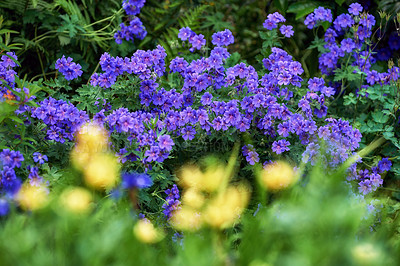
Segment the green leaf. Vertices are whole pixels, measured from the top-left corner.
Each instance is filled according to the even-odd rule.
[[[314,11],[314,9],[318,7],[324,5],[320,2],[316,1],[299,1],[290,5],[287,10],[287,13],[295,13],[296,15],[296,19],[302,18],[303,17]]]
[[[346,0],[335,0],[336,3],[341,6],[345,1]]]
[[[344,98],[344,105],[349,105],[358,103],[357,102],[357,100],[353,93],[349,93],[349,95],[346,95],[342,98]]]
[[[284,16],[288,7],[288,0],[274,0],[274,4],[277,9],[283,13]]]
[[[60,42],[60,45],[63,46],[70,44],[71,39],[69,37],[60,35],[59,34],[58,38]]]
[[[380,111],[375,111],[377,112],[372,113],[373,120],[378,123],[382,123],[382,124],[386,123],[389,119],[389,117]]]
[[[344,79],[349,81],[353,81],[358,79],[359,77],[359,75],[355,73],[353,73],[356,67],[352,66],[348,66],[347,68],[338,68],[334,70],[335,74],[334,81],[340,81]]]
[[[311,42],[313,43],[306,49],[310,49],[317,48],[320,53],[328,51],[328,49],[324,48],[324,45],[327,43],[322,39],[321,39],[316,36],[315,40]]]

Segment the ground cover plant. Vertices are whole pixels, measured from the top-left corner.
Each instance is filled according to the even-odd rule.
[[[400,32],[391,29],[399,26],[400,15],[383,11],[377,15],[364,3],[339,1],[319,6],[314,3],[304,10],[289,1],[275,1],[270,13],[264,13],[251,4],[248,8],[264,15],[260,24],[250,27],[257,30],[258,53],[250,56],[241,54],[246,48],[234,37],[237,32],[240,41],[248,38],[223,18],[230,12],[213,6],[224,7],[226,3],[186,3],[177,1],[158,3],[142,0],[125,0],[121,3],[103,2],[116,7],[106,18],[96,21],[95,3],[84,17],[79,15],[83,7],[72,1],[27,2],[25,9],[14,8],[32,21],[60,17],[70,26],[55,19],[38,29],[53,29],[32,40],[59,38],[60,43],[46,53],[46,61],[38,58],[41,74],[29,76],[29,46],[23,45],[31,35],[17,32],[7,20],[0,20],[1,59],[0,64],[0,212],[1,258],[4,264],[120,264],[267,265],[271,264],[286,265],[397,265],[399,244],[398,226],[400,162],[400,89],[398,55],[400,48]],[[308,38],[307,57],[299,57],[297,38]],[[52,6],[52,14],[36,15],[31,13],[44,5]],[[149,16],[160,13],[160,25],[149,21]],[[236,15],[238,3],[234,2],[231,12]],[[308,60],[315,61],[315,70],[307,65]],[[296,18],[284,17],[285,12],[296,14]],[[169,28],[164,35],[157,34],[161,28]],[[186,10],[184,15],[168,19],[171,14],[180,14]],[[86,41],[94,48],[87,51]],[[95,30],[103,22],[106,27]]]

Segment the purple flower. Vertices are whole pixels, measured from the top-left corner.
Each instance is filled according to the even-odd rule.
[[[280,31],[285,37],[289,38],[289,37],[293,36],[294,32],[292,29],[294,28],[290,25],[286,26],[287,25],[283,25],[280,27]]]
[[[372,185],[370,180],[366,179],[366,180],[359,182],[359,189],[358,187],[360,194],[361,192],[364,196],[365,195],[371,192],[372,190]]]
[[[234,38],[231,31],[228,29],[223,30],[225,31],[218,32],[213,34],[212,37],[212,44],[218,46],[228,46],[228,45],[233,43],[234,42]]]
[[[166,151],[171,151],[174,144],[174,143],[170,136],[168,135],[162,135],[158,137],[159,145],[160,148],[163,149],[168,150]]]
[[[378,167],[379,173],[383,173],[385,171],[389,171],[391,169],[392,163],[388,158],[384,158],[378,162]]]
[[[162,205],[163,211],[163,213],[167,219],[170,219],[172,217],[173,211],[177,210],[180,208],[180,204],[181,202],[179,200],[180,196],[179,194],[179,190],[176,184],[175,183],[171,189],[169,189],[165,190],[165,194],[167,194],[166,202]]]
[[[146,160],[148,162],[154,161],[158,161],[160,156],[160,150],[158,146],[151,146],[150,149],[145,151],[145,157],[147,157]]]
[[[341,14],[335,19],[334,23],[333,23],[336,30],[339,31],[342,29],[353,26],[354,22],[353,18],[350,15],[346,14]]]
[[[60,73],[64,75],[65,79],[70,80],[74,79],[82,75],[81,66],[78,64],[71,61],[74,60],[70,57],[67,58],[67,60],[63,54],[62,58],[61,58],[57,60],[55,65],[55,69],[59,69]]]
[[[193,140],[195,136],[196,132],[194,128],[191,126],[187,126],[185,127],[181,130],[181,134],[184,140]]]
[[[45,160],[46,162],[48,161],[48,157],[45,155],[40,154],[42,153],[36,152],[34,153],[33,154],[33,158],[34,162],[41,164],[44,164]]]
[[[141,189],[146,188],[152,186],[153,182],[151,178],[148,174],[144,173],[139,173],[134,172],[130,173],[123,173],[122,176],[122,180],[121,185],[123,189],[132,189],[137,188]]]
[[[195,33],[188,27],[184,27],[186,28],[181,28],[179,31],[178,38],[179,38],[183,41],[185,41],[189,39],[195,35]]]
[[[200,34],[198,35],[196,35],[190,40],[189,41],[195,49],[200,50],[202,46],[204,46],[206,44],[206,40],[204,39],[204,35]]]
[[[291,149],[287,147],[290,145],[290,142],[284,139],[278,141],[274,141],[272,145],[272,149],[276,154],[280,154],[284,152],[284,151],[288,151]]]
[[[358,3],[354,3],[350,4],[350,5],[348,10],[350,14],[357,16],[363,9],[363,7]]]

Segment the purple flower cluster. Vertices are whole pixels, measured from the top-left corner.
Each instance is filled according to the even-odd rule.
[[[125,10],[126,14],[134,17],[129,17],[129,24],[125,26],[125,22],[120,24],[121,29],[114,34],[114,38],[117,44],[122,44],[122,40],[124,39],[128,41],[132,41],[136,38],[142,40],[143,40],[147,33],[146,29],[143,24],[141,20],[135,16],[139,14],[141,9],[145,5],[146,0],[124,0],[122,4],[123,9]]]
[[[21,152],[8,149],[3,149],[0,153],[0,196],[4,192],[14,194],[19,188],[21,184],[20,179],[16,175],[15,168],[21,168],[21,162],[25,160]]]
[[[151,178],[148,174],[144,173],[126,173],[122,174],[122,181],[121,185],[123,189],[132,189],[136,188],[141,189],[150,187],[153,183],[152,179]]]
[[[39,176],[39,171],[38,167],[29,165],[28,164],[27,168],[29,172],[28,178],[31,186],[36,186],[41,187],[44,185],[48,185],[48,180],[46,183],[43,179],[43,177]]]
[[[144,5],[146,1],[147,0],[124,0],[122,4],[122,6],[125,11],[127,15],[137,15],[139,14],[141,9]]]
[[[192,46],[189,50],[194,53],[195,49],[200,50],[202,46],[206,45],[206,41],[203,34],[198,34],[198,35],[188,27],[184,27],[186,28],[181,28],[179,31],[178,38],[185,42],[187,39]],[[231,40],[233,44],[233,36],[232,36],[230,31],[226,29],[224,33],[216,33],[219,35],[215,36],[216,40],[216,44],[214,44],[219,46],[223,45],[227,45],[226,43],[230,44]],[[213,36],[213,42],[214,40],[214,34]]]
[[[179,194],[179,190],[176,184],[175,183],[171,189],[169,189],[165,190],[165,194],[167,194],[166,202],[162,205],[163,211],[163,213],[167,219],[170,219],[172,216],[174,211],[180,209],[180,205],[181,203],[179,200],[180,196]]]
[[[249,144],[242,147],[242,155],[246,157],[246,161],[251,165],[253,165],[258,162],[259,162],[259,155],[255,150],[254,146],[250,144]]]
[[[325,155],[324,155],[327,160],[329,166],[333,168],[343,163],[352,155],[356,148],[358,148],[362,136],[359,130],[352,127],[349,122],[341,119],[327,118],[326,120],[328,124],[315,129],[315,133],[312,138],[310,138],[306,149],[302,156],[304,162],[310,161],[313,166],[315,162],[316,157],[319,152],[319,146],[320,140],[324,140],[326,146]]]
[[[146,29],[143,24],[141,20],[137,17],[135,17],[130,20],[128,26],[123,23],[120,24],[121,29],[114,34],[114,38],[117,44],[122,44],[122,40],[124,39],[127,41],[133,41],[135,37],[136,38],[142,40],[146,37],[147,33]]]
[[[212,37],[212,44],[216,46],[227,46],[234,43],[234,38],[231,31],[228,29],[223,30],[225,31],[221,31],[213,34]]]
[[[86,112],[78,109],[73,105],[63,100],[57,100],[51,97],[38,103],[40,107],[31,107],[31,116],[40,120],[47,125],[47,139],[62,143],[63,143],[67,140],[73,141],[74,137],[74,133],[78,130],[80,126],[89,120],[89,118]]]
[[[322,7],[318,7],[318,8],[314,10],[314,12],[308,15],[305,20],[304,23],[307,27],[307,28],[311,29],[315,27],[320,22],[329,21],[327,22],[332,22],[333,16],[332,18],[332,13],[330,9],[326,9]]]
[[[55,65],[55,69],[56,69],[62,74],[63,74],[66,80],[71,80],[81,76],[83,72],[82,73],[80,64],[78,64],[71,61],[73,60],[71,57],[65,58],[64,54],[61,59],[60,57],[56,62]]]
[[[268,15],[266,20],[264,21],[263,26],[265,28],[268,30],[270,30],[274,29],[278,27],[278,23],[285,22],[286,20],[282,15],[277,12]]]
[[[108,88],[115,83],[118,76],[125,74],[134,74],[139,76],[139,78],[143,80],[162,76],[165,71],[165,62],[164,60],[166,56],[165,50],[162,46],[158,45],[156,49],[147,51],[141,50],[136,51],[131,58],[112,57],[107,53],[103,54],[100,59],[100,65],[104,73],[100,74],[96,73],[92,75],[90,83],[94,86],[99,86],[104,88]]]
[[[0,79],[4,80],[0,85],[0,102],[5,100],[3,99],[13,99],[15,98],[15,94],[13,94],[13,90],[15,87],[15,76],[17,73],[12,69],[18,65],[11,58],[18,60],[17,57],[14,52],[7,52],[5,56],[4,53],[1,57],[0,66]],[[8,86],[2,86],[4,82]],[[12,91],[9,90],[10,87]]]
[[[366,81],[369,85],[373,85],[377,83],[384,84],[390,84],[391,81],[396,81],[399,76],[399,67],[394,67],[386,73],[379,73],[375,70],[369,69],[376,61],[369,48],[364,46],[365,39],[370,38],[372,34],[372,28],[376,22],[374,16],[366,13],[360,13],[363,7],[357,3],[350,4],[349,13],[344,13],[338,16],[333,22],[333,27],[328,28],[325,33],[324,38],[326,43],[324,47],[328,51],[321,54],[319,58],[319,68],[323,74],[333,74],[335,69],[339,67],[342,61],[339,59],[348,60],[354,66],[366,73]],[[316,25],[315,18],[326,17],[329,13],[329,19],[324,19],[332,22],[332,17],[331,12],[321,7],[319,7],[311,14],[306,19],[305,23],[310,29]],[[377,56],[381,59],[388,60],[391,50],[400,49],[400,38],[393,35],[390,39],[394,44],[394,48],[385,48],[380,50]],[[399,42],[396,47],[396,40]]]

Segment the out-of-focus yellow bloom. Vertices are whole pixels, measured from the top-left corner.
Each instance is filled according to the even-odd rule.
[[[91,157],[91,153],[87,152],[79,146],[78,145],[74,147],[70,155],[73,166],[80,170],[84,169],[84,168],[89,162]]]
[[[88,123],[80,128],[77,134],[77,142],[74,148],[71,153],[71,158],[73,165],[77,168],[81,170],[88,164],[90,160],[93,155],[106,152],[108,144],[108,138],[106,130],[100,126],[94,123]]]
[[[142,219],[137,222],[137,223],[134,227],[133,232],[137,239],[142,242],[147,243],[154,243],[158,242],[163,239],[163,234],[155,228],[151,222],[147,220]]]
[[[79,214],[87,213],[91,208],[92,196],[89,191],[83,188],[75,187],[77,188],[71,188],[67,189],[61,194],[60,198],[60,202],[64,208],[70,212],[74,213]]]
[[[206,223],[213,227],[221,229],[226,228],[233,225],[237,220],[240,216],[244,209],[247,205],[249,200],[250,194],[249,190],[243,186],[229,186],[223,193],[219,195],[208,204],[206,209],[204,213],[204,219]]]
[[[208,167],[204,173],[196,166],[190,165],[182,168],[179,174],[180,182],[183,187],[188,188],[192,188],[208,192],[213,192],[217,190],[225,180],[229,178],[226,173],[224,166],[219,165],[215,165]]]
[[[286,188],[294,184],[297,180],[297,176],[292,166],[287,163],[282,161],[278,161],[270,164],[265,167],[262,171],[262,183],[267,189],[274,190],[281,190]]]
[[[196,209],[198,209],[202,207],[204,203],[205,199],[204,195],[199,191],[197,189],[191,188],[187,190],[186,190],[183,195],[182,198],[182,202],[183,204],[193,208]]]
[[[378,247],[375,246],[370,243],[363,243],[365,244],[360,244],[356,246],[352,249],[352,253],[353,257],[358,265],[376,265],[378,261],[379,262],[381,258],[380,257],[381,254]]]
[[[119,165],[117,159],[114,155],[105,153],[96,154],[92,155],[87,165],[83,170],[86,184],[93,188],[98,189],[107,189],[113,187],[116,183],[118,177]]]
[[[24,183],[18,193],[16,197],[16,200],[19,204],[24,210],[36,210],[41,208],[45,206],[48,202],[48,189],[44,186],[33,186],[28,183]]]
[[[202,225],[203,222],[201,213],[187,206],[184,206],[180,209],[175,211],[172,216],[171,219],[171,223],[177,230],[188,231],[195,231],[199,229]]]
[[[93,153],[100,153],[105,151],[108,145],[108,136],[106,130],[100,126],[94,123],[88,123],[80,128],[77,134],[77,145],[79,145],[82,152]]]
[[[226,171],[224,166],[220,165],[214,165],[210,167],[209,167],[203,175],[202,182],[202,188],[206,191],[211,192],[215,191],[222,185],[224,181],[229,178],[227,175]]]
[[[180,180],[180,185],[186,188],[200,188],[203,175],[199,167],[192,165],[187,165],[180,169],[180,171],[178,175]]]

